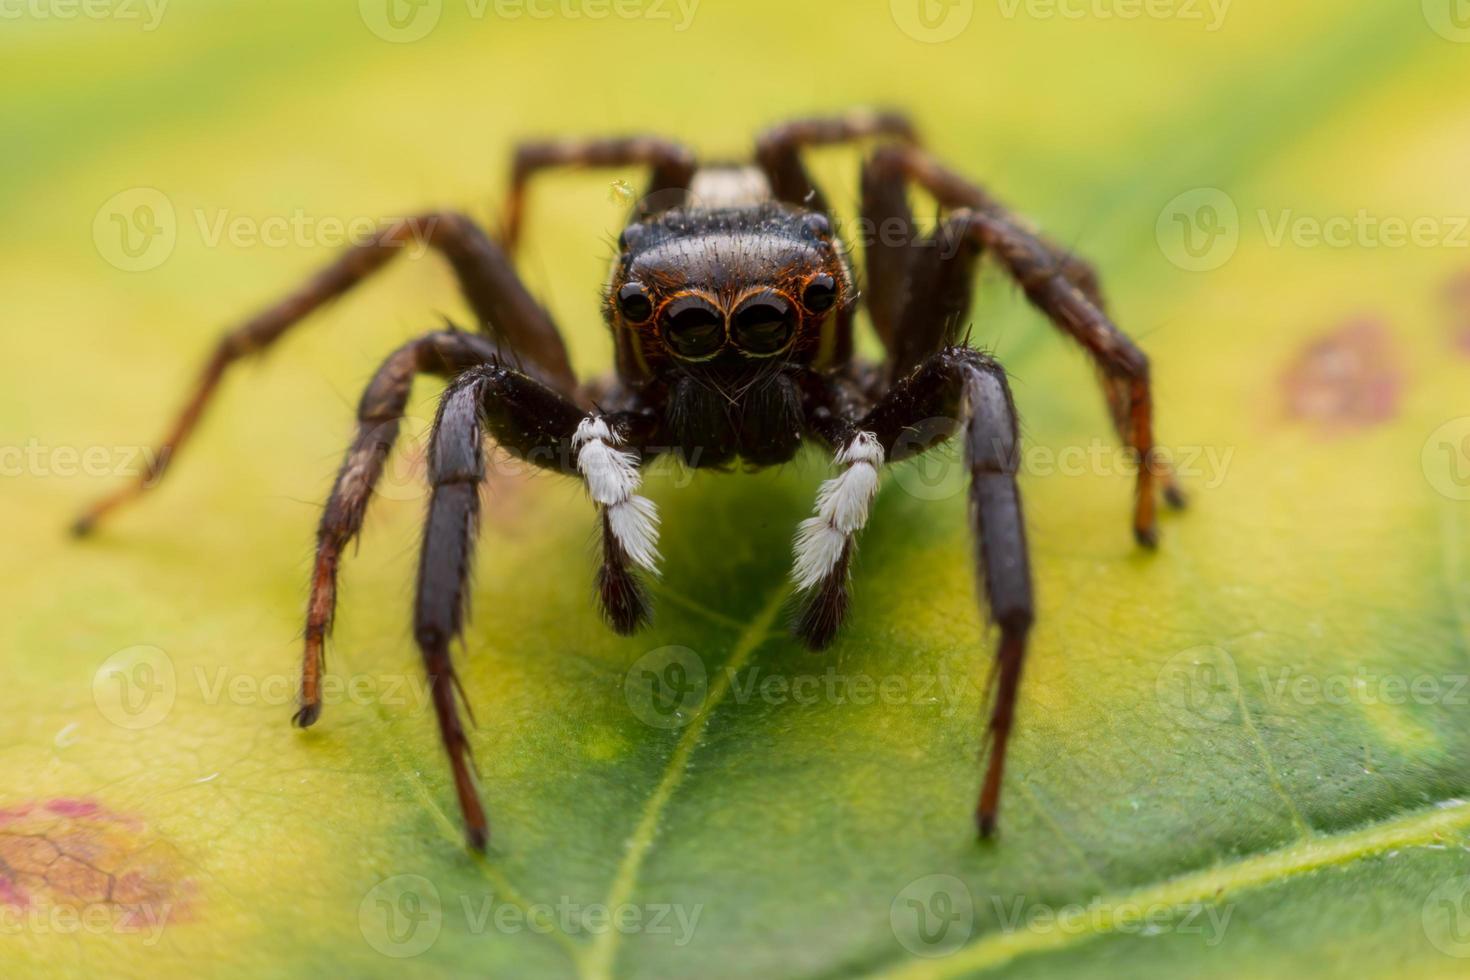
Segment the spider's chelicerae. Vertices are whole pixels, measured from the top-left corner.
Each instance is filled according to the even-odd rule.
[[[813,650],[830,644],[846,613],[849,564],[884,467],[959,434],[964,441],[976,570],[998,639],[985,772],[976,813],[982,835],[995,827],[1005,756],[1033,612],[1032,586],[1016,476],[1019,457],[1016,414],[1004,372],[994,359],[960,343],[979,258],[989,252],[1041,312],[1093,356],[1120,437],[1139,460],[1132,530],[1142,544],[1156,543],[1156,493],[1178,506],[1183,500],[1169,472],[1153,455],[1150,385],[1146,357],[1108,319],[1092,268],[1035,234],[979,187],[943,167],[921,149],[910,121],[896,113],[857,112],[779,125],[758,138],[754,165],[702,167],[684,146],[654,137],[536,142],[518,148],[500,243],[461,214],[435,213],[387,226],[373,241],[349,251],[291,295],[223,336],[148,473],[85,513],[75,528],[85,534],[105,513],[154,484],[186,440],[231,362],[266,348],[307,315],[372,275],[417,236],[448,257],[481,331],[438,330],[404,344],[381,365],[361,398],[357,431],[321,517],[308,606],[298,726],[310,726],[320,715],[324,644],[332,623],[340,556],[357,532],[396,435],[415,375],[428,372],[451,380],[438,409],[429,452],[430,498],[417,580],[414,625],[471,846],[484,849],[489,827],[473,780],[449,650],[465,621],[486,434],[512,453],[584,481],[600,520],[599,601],[613,629],[632,634],[649,616],[640,576],[658,572],[655,504],[639,494],[640,468],[661,453],[676,452],[691,466],[768,465],[789,461],[807,439],[831,448],[839,474],[822,485],[813,515],[796,532],[793,578],[802,603],[795,632]],[[539,171],[558,166],[650,167],[650,189],[621,235],[603,310],[616,349],[614,377],[579,383],[555,323],[517,277],[512,265],[529,179]],[[823,196],[802,164],[803,147],[874,139],[860,178],[867,307],[887,360],[869,365],[853,357],[853,322],[861,296]],[[907,201],[910,183],[924,189],[942,209],[938,228],[918,232]]]

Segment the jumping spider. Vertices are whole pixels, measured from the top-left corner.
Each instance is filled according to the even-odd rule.
[[[1121,440],[1140,459],[1132,527],[1141,544],[1156,543],[1155,493],[1178,506],[1183,500],[1168,470],[1154,457],[1147,359],[1108,319],[1092,268],[1032,232],[981,188],[944,168],[920,148],[914,128],[901,113],[856,112],[783,124],[758,138],[754,165],[701,166],[683,145],[653,137],[537,142],[518,148],[500,243],[461,214],[435,213],[387,226],[372,242],[350,250],[294,293],[223,336],[148,472],[80,517],[78,534],[156,481],[188,437],[230,363],[267,347],[306,316],[373,274],[419,234],[449,260],[481,333],[442,329],[408,342],[383,362],[361,398],[358,428],[321,517],[311,584],[297,726],[310,726],[320,715],[324,644],[332,623],[342,550],[358,533],[418,373],[447,377],[429,449],[430,500],[418,573],[414,622],[471,847],[484,849],[489,829],[472,777],[448,646],[464,627],[487,433],[512,454],[583,480],[600,516],[602,563],[596,579],[602,611],[618,633],[633,633],[649,616],[639,574],[657,574],[655,504],[638,494],[641,466],[670,451],[697,467],[788,462],[808,438],[829,446],[842,473],[821,486],[814,514],[797,531],[793,577],[803,604],[794,631],[813,650],[830,644],[846,612],[849,562],[885,465],[924,451],[963,430],[976,568],[999,641],[986,743],[989,759],[976,811],[982,835],[995,827],[1007,744],[1033,613],[1032,587],[1016,476],[1019,456],[1016,414],[1004,371],[993,358],[960,343],[979,258],[989,252],[1039,310],[1092,355]],[[537,171],[560,166],[635,167],[651,168],[649,191],[620,237],[603,309],[615,346],[615,377],[579,384],[557,328],[512,268],[528,183]],[[852,326],[860,295],[825,199],[803,166],[802,149],[867,139],[876,142],[860,174],[863,227],[886,230],[865,243],[868,312],[888,358],[875,366],[854,359]],[[917,232],[906,196],[910,182],[925,190],[942,210],[938,228]]]

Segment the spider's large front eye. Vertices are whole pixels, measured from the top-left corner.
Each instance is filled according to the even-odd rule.
[[[663,318],[663,334],[668,344],[680,355],[687,358],[702,358],[715,354],[725,343],[724,322],[719,312],[707,301],[698,297],[684,296],[670,303]]]
[[[652,314],[653,307],[645,289],[640,283],[629,282],[619,290],[617,300],[620,312],[626,321],[636,324],[645,322]]]
[[[732,330],[734,341],[743,351],[755,354],[773,354],[786,347],[795,331],[795,318],[791,304],[784,298],[774,292],[766,292],[753,297],[742,304],[733,317]]]
[[[836,299],[836,283],[832,276],[825,274],[819,274],[810,280],[803,294],[802,301],[804,306],[810,311],[819,313],[824,312],[832,307]]]

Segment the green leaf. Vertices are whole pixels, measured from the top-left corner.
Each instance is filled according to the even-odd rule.
[[[701,4],[687,31],[659,18],[475,17],[453,4],[422,42],[385,44],[351,11],[275,4],[173,10],[137,44],[114,44],[127,23],[28,19],[1,42],[13,88],[46,96],[0,104],[0,126],[23,137],[0,200],[11,235],[0,268],[9,326],[0,382],[7,683],[0,687],[0,937],[7,974],[638,977],[1463,975],[1470,949],[1470,606],[1466,323],[1463,172],[1465,53],[1415,7],[1321,2],[1230,10],[1218,32],[1184,16],[1074,20],[976,5],[971,26],[942,44],[906,35],[890,5]],[[973,838],[983,698],[993,639],[975,602],[963,493],[950,455],[891,471],[861,545],[849,625],[827,654],[806,654],[784,633],[790,539],[828,468],[818,455],[759,475],[656,474],[666,559],[654,627],[632,640],[609,634],[591,605],[590,508],[574,484],[501,466],[490,486],[471,629],[458,656],[494,838],[487,858],[468,855],[407,622],[423,497],[411,438],[347,568],[324,719],[306,734],[290,728],[309,543],[365,378],[401,339],[463,312],[441,263],[407,261],[313,320],[257,368],[240,368],[167,482],[85,545],[62,536],[73,511],[135,465],[219,327],[280,293],[334,253],[328,226],[500,193],[511,141],[525,132],[665,129],[729,154],[763,121],[844,100],[911,105],[938,151],[1097,262],[1117,316],[1152,355],[1162,438],[1176,453],[1194,507],[1165,521],[1160,551],[1140,554],[1127,531],[1130,491],[1086,363],[994,272],[986,275],[973,333],[1010,368],[1029,448],[1023,485],[1040,603],[997,842]],[[594,300],[619,210],[605,173],[538,183],[523,268],[567,329],[579,370],[604,371],[610,356]],[[164,195],[176,241],[155,268],[125,272],[107,202],[141,187]],[[840,202],[855,197],[855,157],[822,153],[818,166]],[[1386,220],[1428,220],[1429,243],[1389,244]],[[438,393],[424,382],[411,405],[419,436]],[[284,244],[252,244],[247,236],[284,226]]]

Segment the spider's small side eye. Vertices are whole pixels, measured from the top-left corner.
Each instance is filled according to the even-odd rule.
[[[725,342],[724,319],[708,301],[697,297],[687,296],[671,301],[662,320],[663,334],[668,344],[681,356],[692,359],[709,357],[718,352]]]
[[[825,312],[833,306],[836,300],[836,283],[832,276],[825,274],[819,274],[810,280],[803,294],[802,300],[804,307],[813,312]]]
[[[652,315],[653,307],[645,289],[640,283],[629,282],[619,290],[617,299],[620,312],[628,323],[643,323]]]
[[[622,230],[619,236],[618,247],[620,251],[625,252],[638,247],[644,239],[646,230],[643,225],[629,225]]]
[[[822,240],[830,238],[832,234],[832,226],[829,218],[824,214],[813,212],[803,217],[802,222],[803,231],[807,238]]]

